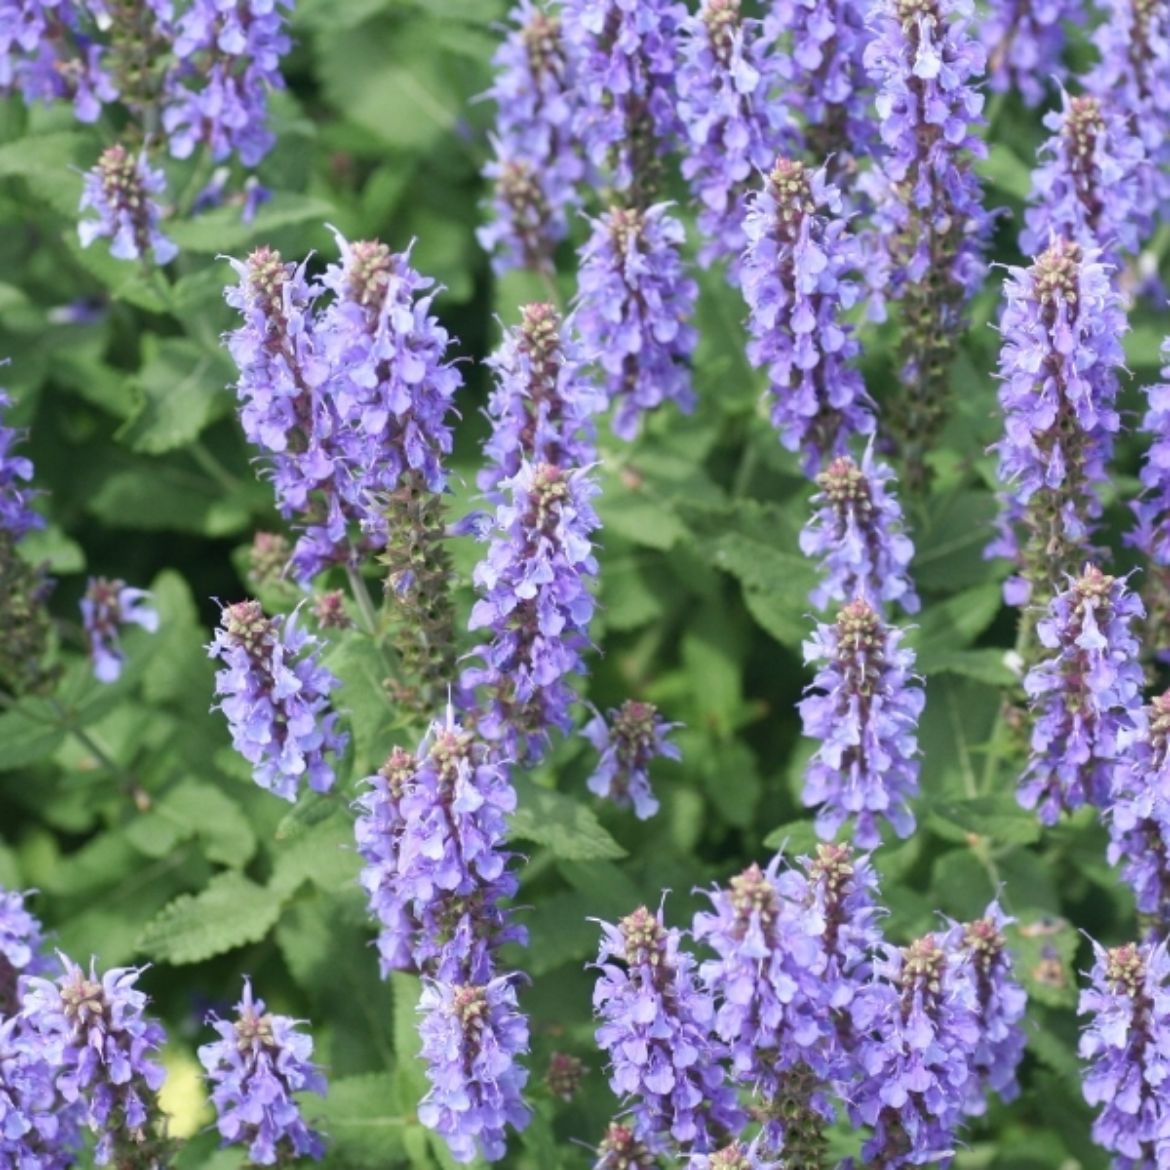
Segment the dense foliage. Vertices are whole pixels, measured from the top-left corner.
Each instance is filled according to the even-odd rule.
[[[970,1169],[1170,1168],[1170,692],[1170,370],[1162,370],[1170,217],[1170,6],[1163,0],[870,0],[0,0],[0,727],[0,1170],[281,1165],[428,1170],[483,1158],[527,1170],[954,1165]]]

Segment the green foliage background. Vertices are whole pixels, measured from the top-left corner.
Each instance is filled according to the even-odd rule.
[[[290,809],[251,784],[211,704],[212,667],[203,650],[223,602],[242,597],[244,553],[253,532],[278,523],[233,416],[232,368],[217,339],[234,321],[221,296],[232,275],[220,253],[241,257],[262,241],[292,257],[335,254],[327,222],[351,238],[379,235],[447,286],[437,305],[466,359],[453,515],[469,508],[483,433],[484,357],[523,302],[546,294],[521,276],[494,282],[474,239],[491,106],[473,100],[488,86],[501,0],[299,0],[287,92],[274,103],[279,144],[260,172],[277,194],[249,226],[231,208],[172,225],[182,251],[169,284],[75,243],[80,170],[93,162],[109,128],[79,129],[68,110],[0,105],[0,351],[12,360],[0,377],[15,395],[51,525],[27,544],[61,579],[52,606],[62,625],[66,672],[56,700],[28,700],[0,716],[0,885],[40,890],[35,903],[66,953],[109,965],[152,962],[143,982],[171,1033],[170,1060],[189,1064],[207,1004],[231,1005],[247,972],[274,1006],[311,1020],[332,1092],[312,1108],[330,1135],[332,1168],[436,1167],[449,1161],[413,1117],[420,1090],[412,979],[379,982],[343,803],[319,798]],[[507,1164],[543,1170],[584,1166],[614,1107],[592,1042],[590,1003],[597,917],[612,919],[668,890],[667,918],[683,925],[702,900],[693,892],[786,845],[799,853],[813,841],[798,795],[806,755],[794,707],[810,674],[801,663],[812,571],[796,547],[810,490],[760,409],[761,379],[746,366],[740,298],[712,271],[702,273],[696,415],[662,412],[633,447],[604,437],[601,609],[587,697],[603,709],[637,695],[682,723],[683,762],[657,772],[663,812],[644,826],[587,798],[588,748],[569,740],[539,772],[520,777],[521,809],[514,822],[531,948],[510,958],[533,977],[522,1001],[533,1017],[535,1122]],[[1013,800],[1018,746],[998,716],[1015,629],[999,598],[1003,566],[981,559],[993,506],[995,316],[1001,272],[979,298],[954,376],[954,417],[933,457],[938,475],[928,499],[908,503],[924,610],[911,636],[928,689],[918,834],[877,853],[892,938],[906,940],[948,916],[976,916],[998,890],[1022,925],[1011,940],[1033,1001],[1022,1100],[975,1125],[958,1165],[1009,1170],[1105,1165],[1090,1143],[1075,1057],[1075,971],[1086,959],[1078,928],[1109,942],[1136,934],[1132,900],[1105,863],[1105,830],[1089,814],[1045,833]],[[114,687],[95,683],[77,647],[76,608],[87,573],[117,576],[155,591],[162,632],[128,635],[130,667]],[[355,737],[346,792],[396,743],[418,738],[384,697],[376,652],[358,632],[337,636],[328,654]],[[990,203],[1005,206],[995,257],[1008,263],[1041,129],[1037,118],[997,101],[986,179]],[[1142,408],[1138,386],[1154,378],[1165,319],[1138,313],[1128,340],[1130,415]],[[538,1084],[553,1048],[580,1054],[593,1069],[577,1102],[554,1105]],[[865,328],[865,376],[879,402],[894,390],[890,335]],[[1123,442],[1109,512],[1119,569],[1128,567],[1119,543],[1139,451]],[[185,1150],[180,1166],[225,1170],[239,1161],[204,1131]],[[96,324],[62,324],[52,310],[84,296],[105,308]],[[454,552],[465,582],[478,549],[458,540]],[[572,249],[566,249],[558,288],[566,300],[573,290]]]

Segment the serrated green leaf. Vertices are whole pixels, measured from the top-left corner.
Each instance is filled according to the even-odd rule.
[[[277,921],[286,895],[282,889],[261,887],[236,871],[218,874],[201,893],[195,895],[185,894],[171,902],[143,929],[138,939],[138,950],[152,960],[177,965],[200,962],[263,938]]]
[[[204,854],[210,862],[241,868],[254,855],[256,839],[248,820],[238,803],[215,786],[199,781],[187,779],[155,801],[150,811],[131,822],[126,831],[127,840],[149,857],[163,857],[182,841],[197,837],[201,839]]]
[[[559,860],[580,861],[612,859],[624,856],[625,852],[603,827],[589,808],[580,801],[552,790],[539,787],[524,775],[514,774],[513,781],[518,795],[518,805],[509,822],[509,837],[515,839],[530,840],[547,847]]]
[[[397,1163],[404,1154],[403,1129],[418,1122],[393,1112],[394,1082],[389,1074],[379,1073],[330,1079],[327,1095],[323,1099],[307,1095],[303,1100],[303,1110],[310,1123],[327,1135],[327,1155],[323,1165],[341,1170],[382,1170]]]
[[[333,816],[322,820],[280,844],[277,851],[272,881],[272,887],[290,894],[305,881],[312,881],[326,892],[335,893],[349,886],[355,886],[361,861],[354,846],[352,825],[346,816]]]
[[[237,207],[225,207],[209,211],[194,218],[168,225],[168,233],[182,251],[216,256],[241,252],[252,242],[266,240],[278,231],[306,223],[324,224],[334,215],[335,209],[332,204],[313,197],[278,190],[262,205],[253,219],[245,224]],[[231,279],[230,270],[224,263],[224,283]]]
[[[28,698],[0,715],[0,771],[17,769],[50,757],[64,740],[65,733],[50,705],[43,700]]]
[[[925,808],[925,820],[934,831],[952,841],[963,842],[972,834],[989,839],[994,845],[1018,845],[1032,843],[1041,837],[1041,829],[1035,813],[1021,808],[1013,796],[987,796],[964,799],[938,799],[930,801]]]

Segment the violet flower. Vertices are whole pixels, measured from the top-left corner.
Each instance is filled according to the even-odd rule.
[[[785,447],[799,455],[806,474],[813,474],[829,459],[846,451],[850,437],[874,431],[873,406],[855,363],[861,347],[844,315],[857,301],[859,290],[853,275],[862,263],[856,243],[848,233],[839,191],[826,182],[823,170],[812,172],[801,162],[777,159],[761,190],[751,196],[745,227],[748,243],[741,271],[743,294],[749,310],[748,356],[754,366],[767,368],[773,398],[772,421]]]
[[[165,1079],[165,1070],[154,1058],[165,1038],[162,1027],[144,1014],[148,997],[135,986],[142,969],[113,968],[99,978],[92,960],[88,974],[63,955],[59,956],[65,973],[54,981],[34,974],[27,980],[23,1007],[24,1017],[56,1072],[56,1088],[66,1103],[84,1101],[85,1121],[98,1136],[95,1158],[97,1166],[108,1165],[124,1152],[150,1142],[149,1125],[159,1115],[156,1094]]]
[[[80,604],[85,632],[95,676],[102,683],[112,683],[120,677],[124,661],[119,636],[120,627],[133,623],[152,633],[159,628],[159,615],[151,604],[151,594],[147,591],[127,586],[123,581],[99,577],[89,579],[87,590]]]
[[[924,693],[913,673],[914,653],[901,645],[902,631],[886,625],[869,603],[858,599],[841,608],[834,625],[819,624],[811,640],[805,644],[805,661],[820,663],[807,697],[798,704],[805,734],[822,742],[808,763],[804,791],[805,805],[820,805],[815,824],[819,836],[831,839],[847,819],[856,817],[854,840],[864,849],[880,844],[879,817],[888,820],[900,838],[909,837],[916,823],[908,802],[918,789],[917,723],[924,705]]]
[[[55,1085],[56,1069],[42,1046],[28,1029],[26,1021],[18,1017],[5,1017],[0,1012],[0,1164],[13,1170],[67,1170],[76,1160],[80,1144],[78,1107],[64,1105]]]
[[[1117,293],[1096,252],[1073,242],[1057,239],[1026,270],[1010,268],[1000,329],[1003,339],[998,372],[1002,383],[998,397],[1004,416],[1004,436],[998,443],[1000,493],[999,537],[988,547],[987,554],[1012,558],[1020,573],[1004,586],[1008,604],[1044,603],[1068,573],[1078,570],[1092,548],[1091,537],[1102,507],[1097,487],[1107,479],[1107,466],[1120,421],[1115,406],[1124,355],[1120,339],[1127,326]]]
[[[1111,864],[1120,865],[1122,877],[1133,890],[1138,911],[1149,916],[1162,928],[1170,921],[1170,692],[1163,692],[1147,706],[1133,736],[1125,743],[1124,754],[1115,769],[1107,817],[1110,834],[1108,857]]]
[[[524,464],[515,476],[501,483],[507,501],[497,508],[488,550],[472,577],[481,595],[470,614],[469,629],[487,631],[491,637],[473,651],[482,664],[465,669],[462,682],[469,692],[483,687],[486,706],[478,726],[485,737],[503,744],[509,756],[534,760],[545,754],[552,729],[569,730],[574,693],[568,681],[582,672],[595,600],[587,585],[598,572],[591,536],[600,524],[590,502],[599,490],[585,469],[563,469],[551,463]]]
[[[430,1088],[418,1106],[418,1121],[446,1139],[453,1158],[462,1163],[473,1161],[478,1154],[493,1162],[507,1155],[506,1128],[524,1130],[532,1116],[522,1097],[528,1073],[516,1059],[528,1051],[528,1024],[518,1007],[513,977],[504,976],[483,984],[453,984],[425,981],[419,1011],[424,1014],[420,1026],[422,1059],[426,1062]]]
[[[1116,269],[1119,255],[1135,255],[1151,232],[1150,169],[1143,144],[1124,117],[1110,101],[1091,96],[1071,97],[1063,93],[1063,110],[1047,113],[1043,124],[1053,133],[1041,149],[1047,160],[1036,169],[1019,248],[1027,255],[1036,256],[1056,238],[1073,241],[1101,253],[1104,260]]]
[[[686,16],[685,6],[675,0],[562,0],[561,13],[563,33],[575,66],[576,96],[572,136],[580,142],[591,166],[605,175],[630,206],[644,208],[653,203],[661,183],[662,157],[681,135],[682,128],[676,102],[676,39]]]
[[[1085,16],[1081,0],[999,0],[989,6],[980,28],[980,38],[987,54],[988,87],[996,94],[1016,90],[1028,107],[1042,106],[1050,92],[1052,82],[1061,83],[1068,73],[1063,61],[1069,27],[1083,27]],[[1025,249],[1029,254],[1036,249]]]
[[[329,756],[344,752],[349,736],[337,729],[337,714],[331,709],[330,696],[339,681],[317,660],[318,639],[298,627],[295,614],[282,620],[266,618],[257,601],[243,601],[223,608],[221,624],[208,648],[209,656],[220,659],[225,667],[216,673],[216,691],[232,735],[233,746],[252,767],[255,783],[293,803],[304,779],[314,791],[325,792],[333,786],[336,777]]]
[[[577,188],[586,171],[571,132],[576,104],[574,63],[563,41],[560,16],[553,14],[545,0],[518,0],[512,10],[509,33],[492,58],[497,77],[485,96],[495,102],[498,111],[492,143],[494,156],[483,172],[494,184],[491,221],[476,232],[481,245],[492,254],[493,269],[499,274],[518,267],[551,273],[553,249],[568,235],[570,213],[581,204]]]
[[[477,475],[478,486],[498,504],[500,482],[516,476],[524,462],[553,464],[566,469],[587,467],[596,462],[594,415],[604,409],[605,399],[584,371],[580,346],[571,333],[571,322],[563,322],[555,307],[544,302],[522,306],[520,324],[506,331],[500,347],[487,361],[495,380],[486,411],[493,427],[484,447],[487,464]]]
[[[666,928],[661,919],[642,906],[615,926],[602,922],[602,939],[597,968],[601,972],[594,993],[594,1010],[600,1021],[596,1041],[609,1058],[609,1084],[619,1099],[630,1101],[636,1134],[645,1142],[669,1135],[676,1142],[702,1152],[716,1147],[719,1133],[738,1133],[744,1120],[721,1066],[722,1046],[712,1035],[714,1004],[698,981],[693,958],[682,949],[680,931]]]
[[[680,222],[668,214],[666,203],[644,210],[613,207],[600,219],[591,220],[592,234],[581,250],[574,318],[582,346],[582,356],[601,367],[606,397],[617,406],[612,426],[617,436],[629,440],[636,435],[642,415],[670,400],[688,414],[696,404],[689,369],[698,334],[690,323],[698,297],[697,284],[686,275],[680,254],[685,232]]]
[[[104,150],[97,164],[86,174],[80,210],[92,210],[98,218],[84,218],[79,222],[78,231],[82,247],[87,247],[99,238],[110,238],[110,254],[116,258],[166,265],[179,253],[176,246],[158,228],[162,213],[154,197],[165,192],[165,178],[162,172],[150,166],[144,152],[135,158],[119,143]]]
[[[611,800],[619,807],[632,807],[638,820],[650,819],[657,811],[660,804],[651,790],[649,773],[651,763],[655,758],[681,759],[681,750],[666,738],[679,725],[662,719],[655,704],[627,699],[619,709],[610,709],[608,719],[597,711],[581,732],[600,755],[597,766],[587,781],[588,789],[600,797]]]
[[[1094,1142],[1115,1155],[1115,1166],[1143,1170],[1155,1170],[1164,1160],[1167,1127],[1170,1121],[1165,1092],[1165,1053],[1170,1042],[1170,992],[1167,988],[1170,962],[1163,942],[1127,945],[1106,949],[1095,943],[1090,985],[1081,992],[1078,1011],[1089,1018],[1080,1040],[1079,1053],[1086,1064],[1082,1091],[1087,1102],[1098,1109],[1092,1131]]]
[[[26,486],[33,476],[33,464],[28,458],[14,454],[14,447],[26,437],[23,431],[2,424],[2,416],[12,407],[12,399],[6,391],[0,389],[0,530],[14,543],[19,542],[29,531],[44,527],[44,520],[30,506],[38,493]]]
[[[44,939],[41,923],[25,906],[27,894],[0,888],[0,1021],[17,1013],[20,1006],[22,977],[33,974],[43,974],[47,966],[43,957]]]
[[[292,1158],[307,1157],[319,1160],[325,1151],[322,1136],[306,1126],[293,1093],[326,1093],[326,1081],[312,1059],[312,1037],[296,1028],[299,1022],[289,1017],[267,1012],[264,1000],[254,998],[250,981],[246,977],[235,1020],[222,1020],[212,1012],[207,1019],[220,1038],[200,1047],[197,1053],[211,1087],[211,1096],[223,1145],[246,1145],[250,1162],[257,1165],[283,1164]]]
[[[1128,590],[1124,581],[1105,574],[1092,565],[1054,597],[1036,631],[1041,645],[1051,653],[1025,675],[1024,684],[1033,718],[1029,759],[1017,795],[1024,808],[1035,809],[1044,825],[1056,824],[1062,813],[1089,804],[1106,807],[1125,762],[1129,741],[1141,717],[1142,669],[1139,660],[1140,646],[1130,626],[1145,614],[1139,598]]]
[[[740,0],[703,0],[700,11],[684,19],[680,39],[681,58],[676,82],[680,117],[685,130],[682,170],[699,206],[698,225],[704,239],[698,258],[703,265],[726,260],[731,280],[738,284],[739,263],[747,243],[743,225],[747,187],[756,174],[770,165],[780,145],[794,136],[786,132],[786,112],[774,93],[780,81],[780,55],[769,52],[760,21],[742,17]]]
[[[908,569],[915,549],[906,532],[901,506],[887,485],[894,479],[893,470],[873,458],[872,446],[867,446],[860,465],[847,455],[836,458],[815,478],[819,491],[811,499],[816,508],[800,535],[801,552],[820,561],[822,579],[809,596],[818,609],[860,598],[879,610],[897,604],[908,614],[916,613],[921,606]]]

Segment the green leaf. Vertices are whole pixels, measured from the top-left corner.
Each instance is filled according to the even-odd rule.
[[[97,153],[92,136],[84,133],[66,131],[27,136],[0,146],[0,179],[16,177],[25,180],[36,195],[44,199],[57,211],[75,221],[82,188],[81,170],[91,164]]]
[[[923,675],[932,676],[943,674],[952,674],[977,680],[992,686],[1006,687],[1017,683],[1017,677],[1006,663],[1007,651],[997,648],[984,648],[950,651],[935,651],[928,647],[917,663],[917,668]]]
[[[625,852],[601,825],[591,810],[578,800],[550,789],[539,787],[524,775],[516,774],[513,779],[518,798],[518,807],[510,819],[509,837],[534,841],[549,848],[557,859],[569,861],[585,861],[611,859],[624,856]]]
[[[335,816],[319,822],[280,846],[276,855],[272,884],[273,888],[291,895],[303,882],[312,881],[327,893],[335,893],[347,887],[356,887],[360,859],[354,847],[352,826],[347,817]]]
[[[183,894],[164,908],[142,931],[138,939],[138,949],[152,960],[179,965],[200,962],[263,938],[279,918],[286,891],[258,885],[239,873],[232,871],[217,875],[200,894]]]
[[[1041,829],[1035,813],[1022,809],[1012,795],[976,797],[964,800],[936,799],[925,805],[925,819],[933,831],[951,841],[966,842],[971,834],[987,838],[996,845],[1015,845],[1028,844],[1041,839]]]
[[[44,700],[27,698],[0,716],[0,742],[3,746],[0,756],[0,771],[17,769],[50,757],[64,740],[65,734],[50,705]]]
[[[184,338],[157,338],[149,333],[144,340],[144,363],[135,381],[138,404],[134,414],[117,433],[117,438],[132,449],[145,454],[158,455],[187,444],[194,440],[210,422],[230,410],[232,401],[224,388],[231,372],[224,360]]]
[[[131,822],[126,831],[127,839],[146,856],[164,857],[182,841],[198,837],[202,841],[203,851],[209,861],[234,867],[243,867],[255,852],[256,840],[249,821],[238,803],[215,786],[187,778],[156,801],[151,810]]]
[[[796,857],[810,855],[814,852],[817,844],[820,839],[815,830],[814,822],[810,820],[799,820],[784,824],[773,830],[765,837],[763,844],[768,848],[774,850],[784,850],[786,857]]]
[[[79,543],[65,534],[59,526],[52,524],[28,533],[21,541],[21,555],[32,564],[46,564],[53,574],[62,575],[82,572],[86,565],[85,552]]]
[[[932,655],[947,656],[968,645],[987,629],[1000,611],[1002,604],[1001,586],[995,582],[989,582],[965,590],[942,601],[935,601],[925,608],[916,627],[911,627],[907,634],[907,644],[915,648],[918,654],[918,669],[924,673],[929,673]]]
[[[325,224],[336,214],[334,205],[318,198],[277,190],[270,200],[263,204],[249,223],[242,221],[238,207],[222,207],[184,221],[177,221],[168,225],[168,233],[183,252],[207,254],[215,256],[241,252],[254,241],[265,241],[278,231],[308,223]],[[223,267],[224,283],[232,279],[231,271],[225,263]]]
[[[330,1079],[327,1096],[322,1098],[307,1094],[303,1099],[302,1108],[310,1123],[327,1135],[327,1156],[323,1166],[347,1170],[381,1170],[399,1164],[404,1154],[403,1129],[418,1122],[393,1112],[394,1082],[391,1074],[377,1073]]]

